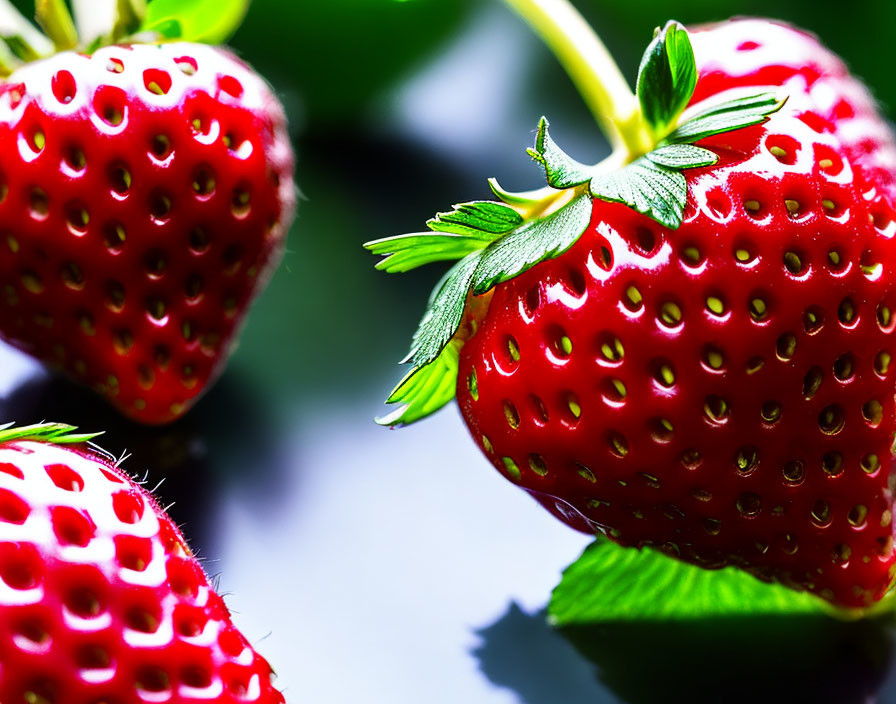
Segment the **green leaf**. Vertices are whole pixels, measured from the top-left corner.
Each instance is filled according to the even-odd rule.
[[[426,223],[434,233],[414,233],[385,238],[365,243],[364,247],[375,254],[388,256],[377,264],[376,268],[391,273],[401,273],[432,262],[448,260],[459,260],[471,253],[483,249],[500,236],[512,231],[523,223],[523,218],[516,210],[501,203],[489,201],[476,201],[455,205],[451,211],[438,214]]]
[[[451,211],[438,214],[427,222],[427,226],[434,231],[474,236],[490,241],[494,239],[496,235],[501,235],[512,230],[522,223],[523,218],[516,210],[504,204],[491,201],[474,201],[455,205]]]
[[[479,238],[445,233],[417,233],[385,238],[365,243],[364,247],[374,254],[387,256],[376,264],[376,269],[391,273],[402,273],[433,262],[460,259],[475,251],[483,249],[490,241]]]
[[[771,93],[764,93],[748,98],[742,98],[717,105],[704,112],[699,113],[674,130],[664,141],[670,143],[692,143],[707,137],[739,129],[764,122],[772,114],[781,108],[786,101]]]
[[[170,18],[161,20],[153,25],[150,31],[157,33],[164,39],[172,41],[182,40],[184,33],[183,28],[179,20]]]
[[[512,278],[541,261],[558,255],[570,247],[586,228],[590,221],[592,200],[588,194],[579,194],[559,209],[544,217],[525,221],[514,211],[500,204],[480,203],[465,204],[446,214],[441,214],[429,223],[461,233],[477,233],[477,237],[449,232],[411,234],[371,242],[364,245],[376,254],[389,254],[378,266],[391,272],[404,271],[428,262],[463,256],[436,286],[404,362],[411,362],[414,368],[393,391],[386,403],[400,405],[399,409],[376,421],[384,425],[406,425],[431,414],[453,399],[457,375],[457,360],[462,341],[454,338],[462,320],[471,286],[474,294],[483,293],[497,283]],[[516,227],[504,232],[515,221]]]
[[[695,89],[697,78],[696,64],[687,31],[679,22],[669,21],[663,29],[659,30],[645,52],[639,68],[636,90],[644,118],[657,136],[663,136],[687,105]]]
[[[684,176],[678,171],[654,163],[643,156],[620,170],[596,176],[591,182],[590,189],[594,196],[603,200],[622,203],[651,218],[660,224],[671,229],[676,229],[680,226],[687,197],[687,184]]]
[[[475,252],[468,255],[454,266],[437,286],[424,315],[413,338],[411,349],[405,360],[411,362],[414,367],[422,367],[436,360],[458,329],[462,318],[472,278],[480,259],[481,252]]]
[[[26,63],[35,61],[41,58],[34,48],[19,35],[5,35],[0,37],[14,58]]]
[[[708,166],[717,163],[719,157],[710,150],[688,144],[672,144],[659,147],[646,155],[647,159],[656,164],[670,168],[677,169],[692,168]]]
[[[746,94],[736,98],[731,98],[720,101],[715,98],[708,98],[698,104],[693,115],[689,116],[688,121],[701,117],[742,110],[757,110],[769,108],[771,113],[782,106],[787,99],[779,97],[777,93],[768,91],[756,93],[748,92],[753,89],[742,89],[741,92]]]
[[[56,423],[44,423],[28,426],[16,427],[12,424],[0,425],[0,444],[20,440],[27,440],[59,444],[81,444],[101,435],[103,433],[77,434],[73,431],[78,429],[71,425]]]
[[[248,9],[249,0],[152,0],[148,5],[146,14],[140,32],[156,32],[162,34],[165,38],[214,44],[223,43],[234,33],[241,23]]]
[[[549,123],[543,116],[540,120],[534,148],[526,150],[530,157],[544,167],[548,184],[553,188],[562,189],[586,183],[590,180],[594,172],[594,167],[585,165],[571,158],[554,142],[549,133]]]
[[[553,623],[561,625],[622,621],[681,620],[728,616],[794,614],[823,614],[832,612],[833,608],[820,598],[810,594],[797,592],[783,586],[764,583],[745,572],[732,567],[715,570],[707,570],[685,563],[649,549],[624,548],[600,537],[587,548],[579,559],[565,570],[561,582],[554,590],[548,610]]]
[[[458,340],[452,340],[433,362],[425,366],[416,368],[406,375],[393,391],[385,403],[392,404],[402,404],[399,408],[385,416],[376,419],[377,424],[391,426],[405,426],[426,417],[439,410],[454,398],[458,369],[459,352],[463,343]]]
[[[515,277],[544,260],[554,258],[569,249],[587,228],[591,218],[592,202],[589,194],[581,194],[559,209],[545,217],[528,221],[513,232],[495,241],[483,252],[473,277],[473,292],[481,295],[497,284]]]

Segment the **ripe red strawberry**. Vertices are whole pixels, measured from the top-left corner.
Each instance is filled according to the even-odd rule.
[[[734,87],[784,86],[788,91],[810,94],[811,107],[800,114],[801,119],[814,128],[834,132],[852,163],[859,165],[862,178],[888,195],[891,200],[896,198],[896,148],[890,128],[878,112],[876,104],[865,86],[851,75],[842,60],[825,47],[812,35],[782,23],[758,19],[740,19],[700,28],[692,34],[694,51],[701,76],[692,101],[698,101]]]
[[[0,89],[0,337],[100,392],[122,412],[144,423],[164,423],[181,416],[222,370],[251,301],[263,287],[281,255],[294,210],[293,160],[282,108],[268,86],[250,68],[223,49],[185,43],[105,47],[87,55],[67,51],[15,70]]]
[[[81,444],[88,436],[74,436],[70,426],[44,425],[0,431],[0,700],[8,704],[163,701],[180,704],[191,702],[284,702],[283,696],[271,684],[271,668],[233,625],[229,613],[177,528],[150,495],[105,458]]]
[[[707,568],[734,565],[845,607],[868,607],[890,590],[895,568],[889,450],[896,430],[892,364],[896,296],[892,156],[896,146],[860,84],[813,39],[770,22],[723,24],[695,35],[696,57],[706,56],[696,88],[668,67],[695,66],[683,31],[668,24],[645,54],[637,91],[647,128],[607,165],[587,168],[561,153],[542,127],[532,156],[545,166],[549,184],[562,193],[537,202],[495,190],[521,219],[514,222],[506,205],[471,203],[430,221],[436,233],[372,242],[373,251],[390,255],[380,266],[392,272],[437,259],[464,257],[440,287],[417,334],[410,358],[416,367],[388,401],[405,404],[386,423],[412,422],[449,400],[445,387],[457,369],[456,396],[471,434],[496,468],[575,529],[606,534],[622,546],[650,546]],[[761,96],[735,98],[728,88],[763,87],[782,84],[786,105],[759,111]],[[469,289],[482,299],[477,310],[468,305],[459,331],[456,301]],[[687,104],[693,92],[691,119],[682,121],[668,103]],[[779,60],[775,46],[802,47]],[[445,346],[437,321],[454,334]],[[693,142],[717,156],[703,161]]]

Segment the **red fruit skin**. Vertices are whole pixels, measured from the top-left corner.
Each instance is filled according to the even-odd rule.
[[[686,171],[690,198],[682,227],[672,232],[622,205],[595,201],[590,228],[568,252],[496,287],[487,313],[460,353],[457,399],[470,432],[496,468],[575,529],[604,533],[623,546],[651,546],[710,569],[735,564],[762,578],[813,592],[841,607],[865,607],[880,599],[891,585],[894,561],[889,449],[896,426],[893,387],[893,313],[896,309],[896,212],[838,136],[839,127],[816,110],[813,95],[796,93],[767,123],[702,141],[722,157],[717,166]],[[627,296],[631,285],[638,289],[642,301]]]
[[[0,91],[0,337],[98,391],[123,413],[145,424],[166,423],[183,414],[222,370],[249,305],[264,286],[280,258],[295,206],[293,159],[282,108],[268,86],[242,62],[220,48],[188,44],[109,46],[89,56],[66,52],[15,71]]]
[[[281,704],[285,699],[271,684],[271,668],[232,624],[230,614],[176,527],[149,494],[102,458],[85,451],[30,441],[0,444],[0,702],[15,704],[37,701],[58,704],[165,702],[171,704],[248,702]]]
[[[896,146],[890,128],[878,112],[876,104],[866,87],[852,76],[841,59],[821,44],[815,36],[785,24],[761,19],[739,19],[699,28],[690,35],[699,69],[699,81],[691,102],[697,102],[729,88],[771,85],[784,87],[785,92],[807,93],[813,108],[805,112],[804,119],[835,134],[864,179],[876,186],[892,200],[896,197]],[[817,122],[816,114],[822,116],[828,123]]]

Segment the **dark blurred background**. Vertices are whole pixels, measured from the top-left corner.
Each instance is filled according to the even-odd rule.
[[[392,384],[429,289],[441,273],[434,268],[398,277],[377,273],[361,242],[422,228],[424,220],[455,202],[489,196],[485,179],[494,175],[511,190],[538,187],[541,175],[525,154],[540,115],[549,115],[557,139],[581,160],[599,160],[607,147],[567,78],[541,42],[498,0],[256,0],[231,46],[273,82],[289,113],[303,198],[283,265],[253,310],[243,340],[224,377],[188,417],[166,429],[142,429],[116,417],[101,402],[0,346],[0,420],[57,420],[108,431],[102,443],[115,454],[129,451],[129,470],[163,483],[158,491],[219,580],[238,623],[275,666],[290,702],[365,703],[577,704],[586,702],[733,701],[896,702],[896,679],[891,671],[892,632],[886,623],[838,624],[825,619],[742,623],[615,625],[557,633],[546,625],[542,611],[563,567],[575,558],[588,540],[562,526],[498,477],[470,443],[454,407],[409,430],[386,431],[372,422]],[[839,3],[815,0],[626,0],[580,0],[575,4],[592,21],[631,80],[653,29],[671,17],[690,24],[740,14],[777,16],[816,32],[868,82],[889,116],[896,100],[890,52],[896,21],[896,3],[885,0]]]

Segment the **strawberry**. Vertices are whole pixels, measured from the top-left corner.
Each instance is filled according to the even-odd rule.
[[[199,702],[284,702],[283,696],[273,687],[271,668],[233,625],[230,614],[176,526],[144,489],[137,485],[108,458],[83,444],[93,436],[75,435],[71,426],[47,425],[0,429],[0,688],[0,700],[8,704],[161,701],[176,703]]]
[[[892,199],[896,198],[896,148],[890,128],[877,111],[876,104],[865,86],[850,75],[842,60],[819,43],[814,36],[782,23],[756,19],[741,19],[699,28],[693,34],[693,47],[701,75],[692,101],[698,101],[734,87],[756,87],[770,85],[782,85],[797,93],[809,93],[812,107],[801,113],[800,118],[812,126],[833,131],[853,164],[861,166],[861,176]]]
[[[67,51],[17,67],[0,87],[0,231],[0,337],[104,395],[121,412],[143,423],[165,423],[183,414],[221,371],[252,299],[260,292],[279,260],[294,211],[293,159],[282,109],[267,84],[245,64],[223,49],[187,42],[155,45],[106,46],[87,54]]]
[[[366,246],[385,257],[378,267],[395,272],[437,260],[461,259],[437,287],[411,348],[412,370],[387,400],[402,405],[381,423],[396,425],[417,421],[457,396],[462,415],[479,448],[499,471],[572,527],[633,547],[649,546],[707,569],[733,565],[764,579],[813,593],[841,608],[868,608],[890,591],[895,567],[889,466],[896,421],[891,363],[896,296],[892,157],[896,144],[860,83],[812,37],[771,22],[751,19],[696,31],[693,54],[688,33],[675,22],[659,31],[641,61],[636,108],[617,82],[592,98],[618,145],[611,158],[594,168],[575,162],[553,143],[543,119],[531,156],[544,167],[550,189],[533,194],[510,194],[491,183],[501,202],[464,203],[428,222],[431,232],[378,240]],[[581,87],[613,82],[613,68],[600,63]],[[593,47],[576,47],[581,56],[598,56]],[[531,13],[533,25],[546,22],[543,14]]]

